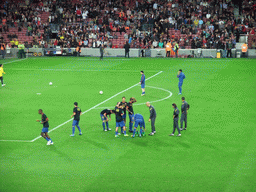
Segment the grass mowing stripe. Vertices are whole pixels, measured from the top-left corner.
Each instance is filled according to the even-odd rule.
[[[129,90],[134,87],[138,85],[138,83],[134,85],[114,95],[100,103],[89,109],[83,112],[82,114],[84,114],[92,110],[93,109],[94,109],[102,104],[103,104],[108,101],[126,91]],[[54,128],[49,131],[49,133],[68,123],[74,119],[69,119],[69,120]],[[144,80],[146,81],[162,73],[164,71],[161,71],[156,74]],[[41,138],[41,136],[39,136],[34,139],[30,141],[33,142]]]

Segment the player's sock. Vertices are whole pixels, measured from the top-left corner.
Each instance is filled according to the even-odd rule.
[[[109,129],[109,125],[107,121],[106,124],[107,129]]]
[[[44,138],[48,141],[50,140],[46,137]]]
[[[51,141],[52,142],[51,138],[47,138]]]
[[[124,131],[124,135],[126,135],[126,131]]]
[[[123,128],[121,126],[121,133],[123,133]]]
[[[180,93],[182,93],[182,89],[180,85],[179,88]]]
[[[74,136],[75,130],[75,126],[73,126],[72,129],[72,133]]]
[[[140,135],[142,135],[142,129],[140,129]]]
[[[133,131],[133,136],[135,136],[136,130],[135,128]]]
[[[77,124],[77,127],[80,133],[81,133],[80,125],[79,127]]]
[[[103,121],[102,126],[103,124],[103,130],[105,130],[105,123]]]
[[[145,92],[142,92],[142,94],[145,94]]]
[[[118,131],[117,132],[116,130],[115,135],[118,135]]]

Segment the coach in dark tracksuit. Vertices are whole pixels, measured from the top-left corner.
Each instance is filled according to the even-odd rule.
[[[178,109],[176,104],[174,102],[172,105],[173,109],[174,107],[173,118],[173,130],[172,134],[168,135],[170,136],[174,136],[174,135],[176,128],[178,129],[178,133],[180,133],[176,136],[181,136],[180,131],[178,124],[179,116],[179,109]]]
[[[149,106],[150,116],[150,117],[148,121],[150,122],[151,120],[151,124],[152,132],[148,135],[152,136],[156,133],[155,128],[155,122],[156,116],[156,112],[153,106],[149,104],[151,103],[147,102],[146,104],[148,108]]]
[[[183,128],[183,121],[185,121],[185,126],[184,130],[188,129],[187,128],[187,111],[189,108],[189,104],[185,101],[185,97],[182,97],[182,101],[181,112],[180,127],[181,127],[180,129],[182,132]]]

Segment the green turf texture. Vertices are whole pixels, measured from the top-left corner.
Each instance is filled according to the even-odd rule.
[[[0,87],[0,140],[26,140],[31,141],[40,135],[42,126],[35,121],[40,118],[38,111],[41,107],[49,118],[50,130],[69,120],[73,109],[73,103],[77,101],[81,110],[85,111],[118,93],[134,85],[140,81],[140,70],[144,70],[147,79],[161,71],[163,72],[147,81],[145,85],[170,90],[173,94],[170,98],[153,104],[157,112],[156,127],[157,134],[151,137],[135,138],[121,136],[114,138],[115,115],[110,123],[111,131],[103,133],[100,116],[101,107],[113,107],[124,96],[128,99],[133,96],[137,99],[138,104],[161,99],[169,95],[167,91],[146,87],[146,96],[140,97],[141,91],[139,85],[130,89],[82,115],[80,123],[83,135],[79,137],[77,128],[75,137],[70,138],[72,121],[49,133],[55,145],[47,146],[43,137],[32,142],[22,142],[0,141],[0,192],[27,191],[163,191],[254,191],[256,187],[255,179],[256,175],[255,157],[256,93],[256,60],[252,59],[159,59],[147,58],[139,59],[105,58],[102,62],[97,58],[49,57],[42,58],[31,58],[4,65],[6,87]],[[191,107],[188,113],[188,131],[181,131],[182,137],[172,137],[168,136],[172,131],[173,122],[172,117],[173,110],[171,104],[175,102],[180,110],[182,97],[178,95],[178,80],[176,76],[180,68],[184,71],[186,78],[183,85],[183,95]],[[143,115],[146,121],[146,133],[150,133],[149,111],[145,104],[134,106],[134,111]],[[8,60],[2,60],[1,63],[8,63]],[[98,94],[100,90],[104,91],[103,95]],[[51,87],[48,82],[54,82]]]

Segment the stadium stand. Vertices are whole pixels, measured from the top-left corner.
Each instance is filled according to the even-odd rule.
[[[248,43],[249,48],[255,48],[255,40],[256,42],[255,28],[256,2],[248,0],[243,1],[239,10],[239,15],[235,16],[235,4],[230,0],[210,0],[204,1],[192,0],[184,1],[180,0],[164,1],[159,0],[153,1],[137,0],[86,0],[66,0],[62,1],[58,0],[7,0],[1,5],[0,18],[0,38],[11,47],[17,47],[18,42],[23,42],[26,47],[36,46],[41,47],[57,46],[66,47],[98,47],[102,42],[106,47],[113,48],[122,48],[127,40],[133,48],[164,48],[168,40],[174,41],[178,42],[180,49],[207,48],[223,48],[230,39],[233,47],[240,41],[240,37],[245,36]]]

